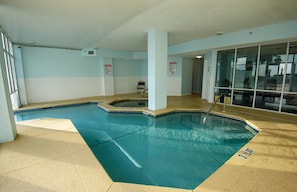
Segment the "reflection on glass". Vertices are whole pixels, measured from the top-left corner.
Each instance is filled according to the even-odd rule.
[[[226,98],[226,104],[230,104],[231,98],[231,89],[225,88],[216,88],[215,91],[215,100],[217,100],[219,96],[223,93],[225,94],[223,95],[225,96],[221,97],[219,103],[224,103],[224,97]]]
[[[255,107],[258,108],[273,110],[277,111],[279,110],[281,94],[280,93],[266,92],[257,92],[256,94]]]
[[[297,94],[284,94],[282,104],[282,108],[281,110],[282,112],[297,113]]]
[[[230,87],[232,82],[233,74],[234,59],[235,49],[231,49],[231,50],[218,51],[217,56],[217,64],[216,83],[215,87]]]
[[[286,77],[284,91],[287,92],[297,92],[297,42],[291,42],[289,48],[288,62],[286,68]]]
[[[256,68],[258,51],[258,47],[249,47],[247,48],[242,48],[237,50],[236,66],[235,73],[235,83],[234,87],[237,88],[253,89],[255,85]]]
[[[217,52],[217,69],[215,87],[215,99],[222,93],[225,93],[228,101],[232,101],[232,105],[238,105],[285,112],[297,114],[296,98],[297,94],[297,41],[293,42],[248,47],[219,51]],[[219,102],[224,102],[223,97]]]
[[[261,51],[259,67],[258,72],[258,78],[257,89],[266,90],[270,90],[281,91],[282,89],[283,78],[285,71],[284,72],[284,67],[286,63],[286,50],[287,46],[286,42],[281,44],[269,45],[263,46],[261,47]]]
[[[233,104],[237,105],[246,106],[252,107],[254,92],[252,91],[235,90],[234,90],[233,97]]]
[[[3,33],[1,33],[2,45],[3,49],[5,49],[5,38]]]

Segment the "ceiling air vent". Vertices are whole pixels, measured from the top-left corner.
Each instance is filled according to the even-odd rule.
[[[82,50],[82,56],[96,56],[96,49],[94,48],[86,48]]]

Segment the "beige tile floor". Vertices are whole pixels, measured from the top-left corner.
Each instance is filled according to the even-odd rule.
[[[0,145],[0,191],[19,192],[35,191],[62,192],[70,191],[89,192],[167,192],[192,191],[188,190],[113,182],[96,159],[70,120],[44,118],[17,123],[18,134],[15,141],[6,143]],[[252,124],[261,130],[242,150],[248,147],[255,152],[247,159],[239,158],[237,153],[218,170],[193,191],[200,192],[238,191],[243,192],[253,191],[286,192],[297,191],[297,116],[279,114],[270,112],[227,106],[226,112],[222,112],[222,106],[218,105],[214,109],[217,113],[243,119]],[[205,101],[200,99],[198,95],[177,97],[168,97],[168,108],[155,112],[143,109],[148,113],[158,114],[174,110],[206,110],[211,106]],[[116,109],[105,104],[115,99],[132,98],[140,98],[140,94],[128,94],[109,97],[97,97],[55,102],[32,104],[21,109],[27,109],[93,101],[99,101],[106,109],[111,111]]]

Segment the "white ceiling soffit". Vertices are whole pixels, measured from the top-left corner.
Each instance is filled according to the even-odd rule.
[[[131,51],[145,51],[147,48],[147,32],[151,29],[156,29],[168,32],[168,40],[169,46],[197,39],[213,36],[219,31],[224,31],[225,33],[293,20],[297,20],[296,8],[297,4],[296,0],[213,0],[74,0],[0,0],[0,24],[2,28],[9,36],[13,42],[25,44],[34,43],[41,46],[63,47],[79,49],[88,47],[97,48],[106,48]]]

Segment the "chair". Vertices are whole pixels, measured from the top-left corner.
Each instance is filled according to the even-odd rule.
[[[141,92],[145,90],[145,82],[143,81],[139,81],[137,85],[137,88],[138,92]]]

